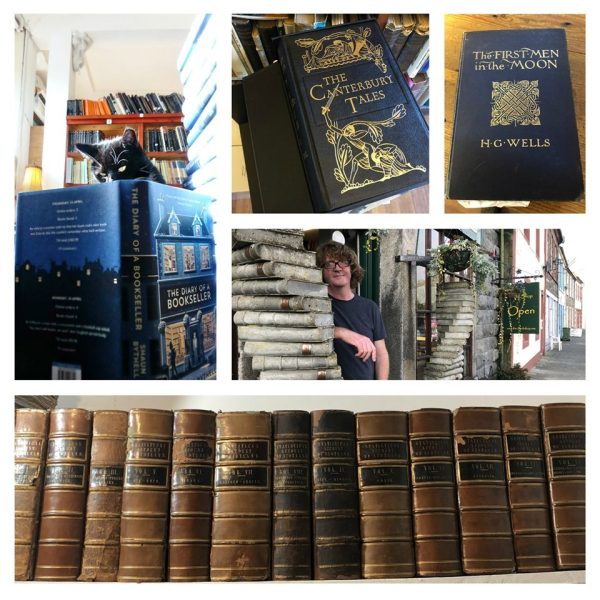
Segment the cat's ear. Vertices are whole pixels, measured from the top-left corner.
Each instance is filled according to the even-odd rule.
[[[124,144],[133,145],[137,144],[137,138],[135,130],[131,128],[126,128],[123,133],[122,138]]]
[[[98,157],[99,151],[98,146],[93,144],[78,143],[74,145],[78,151],[86,157],[96,162],[99,162]]]

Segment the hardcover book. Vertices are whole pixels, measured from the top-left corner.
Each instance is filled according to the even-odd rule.
[[[361,538],[362,544],[362,576],[366,579],[411,577],[415,575],[415,559],[413,541],[413,526],[408,459],[408,413],[396,411],[381,412],[364,412],[356,414],[357,456]]]
[[[311,198],[316,212],[346,211],[399,193],[428,182],[428,128],[375,20],[370,20],[281,37],[278,51]]]
[[[586,564],[586,534],[585,507],[586,503],[585,476],[585,436],[585,405],[581,403],[556,403],[541,405],[541,411],[549,489],[557,568],[561,570],[574,569],[584,569]]]
[[[131,409],[128,419],[128,434],[122,503],[119,566],[117,580],[125,582],[159,582],[164,580],[167,544],[170,491],[170,472],[172,451],[173,413],[167,410],[141,409]]]
[[[87,487],[89,466],[92,413],[80,408],[52,410],[50,417],[44,486],[37,554],[34,579],[49,581],[75,581],[80,572],[83,545]]]
[[[216,298],[214,244],[208,198],[189,191],[144,180],[124,180],[110,183],[20,194],[17,205],[15,311],[15,366],[17,379],[212,378],[215,372],[215,312]]]
[[[461,536],[463,571],[469,575],[511,573],[515,571],[513,540],[507,492],[499,408],[462,407],[453,413],[454,447],[456,461],[457,491]]]
[[[15,499],[15,581],[25,581],[32,578],[36,549],[45,466],[49,416],[48,411],[37,409],[18,409],[15,415],[14,461]]]
[[[500,408],[502,424],[507,480],[516,562],[518,572],[538,572],[555,570],[555,566],[546,474],[544,463],[543,440],[541,430],[540,411],[538,407],[522,406],[505,406]]]
[[[357,476],[355,417],[352,412],[340,410],[311,411],[313,510],[313,576],[315,580],[361,579],[361,552]]]
[[[170,511],[168,572],[168,581],[209,581],[211,523],[212,519],[212,494],[214,471],[215,423],[215,412],[202,410],[175,410],[174,414],[172,474]]]
[[[272,414],[273,440],[273,464],[272,579],[277,580],[311,580],[312,550],[310,447],[310,416],[308,412],[300,411],[277,411]]]
[[[464,34],[457,89],[454,129],[448,175],[448,198],[460,200],[575,200],[581,196],[583,189],[582,171],[571,84],[565,29],[526,29],[468,32]]]
[[[409,445],[410,453],[416,569],[419,576],[454,576],[462,574],[456,483],[453,445],[452,414],[449,410],[426,408],[409,412]]]
[[[93,420],[88,491],[83,555],[81,570],[78,581],[116,581],[119,562],[120,540],[120,525],[127,439],[128,413],[125,411],[111,410],[94,411]]]
[[[269,579],[271,574],[271,535],[272,487],[271,414],[266,412],[227,412],[218,414],[216,418],[216,440],[213,519],[210,564],[210,578],[214,581],[260,581]]]

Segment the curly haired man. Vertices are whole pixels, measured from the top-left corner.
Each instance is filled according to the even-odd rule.
[[[364,273],[358,262],[358,257],[352,249],[338,242],[330,241],[319,246],[316,256],[317,264],[322,268],[324,280],[328,287],[328,292],[332,301],[335,330],[334,346],[344,379],[389,379],[389,357],[385,342],[386,332],[379,307],[374,302],[355,293]]]

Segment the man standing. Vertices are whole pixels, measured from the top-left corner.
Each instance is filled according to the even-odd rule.
[[[389,379],[389,357],[385,342],[386,332],[379,307],[372,301],[357,295],[354,291],[362,279],[363,271],[359,264],[356,253],[350,248],[332,240],[318,247],[316,256],[317,264],[322,268],[324,280],[328,287],[328,292],[332,301],[335,329],[334,338],[334,346],[344,379]]]

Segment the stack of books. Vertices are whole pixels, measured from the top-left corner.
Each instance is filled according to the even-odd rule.
[[[327,295],[327,287],[323,282],[321,269],[316,266],[315,253],[304,250],[302,230],[241,230],[233,230],[234,249],[232,256],[232,283],[234,318],[240,347],[238,379],[341,379],[341,373],[333,347],[334,327],[331,303]]]
[[[15,571],[17,580],[154,581],[393,578],[542,572],[585,568],[585,408],[583,403],[549,403],[541,406],[463,407],[453,411],[428,407],[408,412],[397,411],[354,412],[338,410],[215,413],[207,410],[158,410],[138,408],[130,411],[70,409],[17,409],[15,424]]]
[[[216,49],[218,36],[215,18],[209,14],[203,14],[196,18],[178,58],[177,66],[183,86],[185,99],[182,107],[184,127],[187,133],[188,163],[185,168],[186,174],[185,187],[216,197],[217,193],[216,125],[217,99]]]

